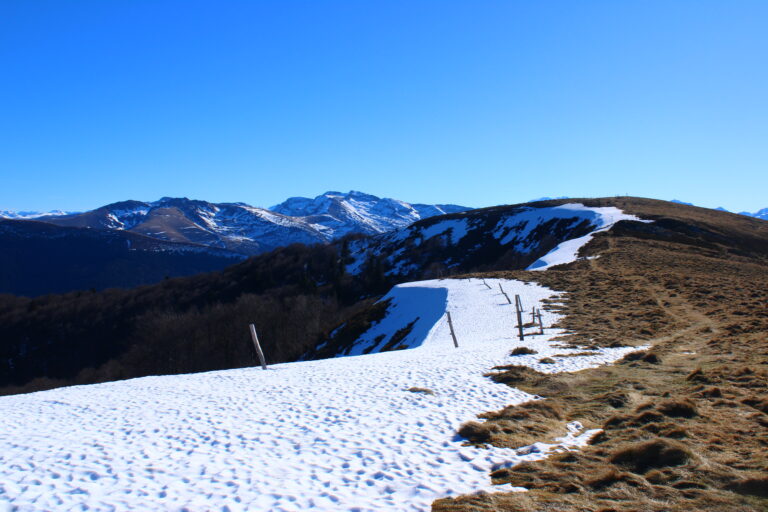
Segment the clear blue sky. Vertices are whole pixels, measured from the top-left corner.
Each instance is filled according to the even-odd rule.
[[[542,196],[597,196],[623,194],[685,200],[704,206],[753,211],[768,204],[768,1],[653,1],[351,1],[100,0],[88,1],[2,0],[0,8],[0,209],[87,209],[127,198],[151,200],[168,195],[269,206],[291,196],[353,189],[414,202],[450,202],[476,206],[519,202]]]

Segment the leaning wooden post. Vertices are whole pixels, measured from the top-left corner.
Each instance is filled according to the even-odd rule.
[[[522,341],[524,340],[524,334],[522,316],[522,306],[521,301],[519,295],[515,295],[516,316],[517,316],[519,336],[519,340]]]
[[[447,318],[451,336],[452,336],[453,342],[456,348],[458,348],[459,347],[453,326],[450,312],[446,311]]]
[[[501,284],[499,281],[499,288],[501,292],[506,298],[508,302],[508,304],[511,304],[511,300],[507,294],[503,289]]]
[[[254,324],[250,324],[250,331],[253,342],[263,370],[266,370],[267,368],[264,355],[260,345]]]

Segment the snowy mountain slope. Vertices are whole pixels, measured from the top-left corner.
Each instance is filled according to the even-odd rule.
[[[455,429],[480,412],[530,400],[532,396],[482,377],[496,364],[526,364],[545,372],[573,371],[614,361],[632,348],[602,349],[587,357],[560,357],[550,366],[535,362],[539,357],[569,352],[549,342],[560,332],[552,329],[523,343],[539,351],[538,356],[508,356],[511,349],[522,344],[515,339],[510,308],[497,289],[501,283],[509,294],[520,294],[527,309],[556,294],[549,289],[519,282],[489,280],[490,290],[478,280],[443,280],[403,284],[393,289],[389,297],[400,314],[386,315],[378,326],[390,334],[402,329],[412,318],[431,317],[435,323],[406,342],[410,349],[352,357],[276,365],[265,371],[253,368],[199,374],[145,378],[0,398],[0,502],[18,511],[71,509],[86,510],[355,510],[428,510],[436,497],[492,489],[487,472],[493,467],[544,457],[550,451],[582,445],[594,432],[581,433],[576,424],[557,446],[538,443],[526,450],[464,447]],[[454,349],[442,313],[451,311],[460,346]],[[435,395],[407,392],[414,386],[432,389]],[[556,314],[543,311],[545,326],[556,322]],[[436,290],[425,297],[422,290]]]
[[[540,270],[575,259],[579,249],[589,241],[594,233],[610,228],[619,221],[641,221],[638,217],[625,214],[617,207],[587,207],[579,203],[566,203],[554,206],[517,206],[475,210],[421,221],[402,229],[371,238],[354,241],[348,245],[349,259],[347,270],[352,273],[362,272],[374,262],[381,265],[390,275],[406,275],[434,264],[437,273],[447,273],[499,262],[510,268],[524,268]]]
[[[161,240],[202,245],[249,255],[257,254],[294,243],[312,244],[328,242],[351,233],[376,234],[407,225],[420,219],[467,209],[453,205],[414,205],[391,199],[384,199],[358,192],[342,193],[330,192],[312,199],[304,198],[292,198],[271,210],[253,207],[243,203],[210,203],[205,201],[165,197],[153,202],[123,201],[82,213],[58,213],[41,216],[28,212],[24,219],[36,219],[62,226],[110,230],[130,231]],[[7,212],[0,212],[0,217],[12,215]]]
[[[634,221],[648,223],[653,221],[647,220],[642,220],[636,216],[626,214],[616,207],[586,207],[581,204],[575,203],[561,205],[549,211],[545,212],[538,217],[539,222],[545,222],[549,218],[561,216],[567,217],[569,211],[588,221],[593,229],[590,233],[581,237],[570,239],[560,243],[553,249],[530,265],[526,270],[534,270],[538,271],[545,270],[553,266],[575,261],[581,248],[585,246],[593,237],[597,233],[608,230],[620,221]],[[519,217],[514,220],[519,222]]]
[[[394,199],[382,198],[356,191],[350,191],[349,193],[327,192],[313,199],[301,197],[291,198],[269,209],[274,212],[293,217],[305,217],[312,223],[332,227],[335,233],[333,239],[351,233],[377,234],[404,227],[423,218],[469,210],[468,208],[456,205],[436,205],[410,204]]]
[[[130,231],[161,240],[204,245],[214,248],[224,249],[248,255],[267,251],[279,246],[297,242],[309,244],[327,241],[319,231],[300,219],[291,219],[257,208],[242,204],[228,203],[216,204],[183,198],[163,198],[154,202],[126,201],[112,204],[81,214],[46,220],[58,225]]]

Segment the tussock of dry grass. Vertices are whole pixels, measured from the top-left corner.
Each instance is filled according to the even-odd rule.
[[[420,387],[411,387],[406,390],[413,393],[417,393],[429,395],[435,395],[435,393],[432,389]]]
[[[633,443],[619,448],[608,459],[615,465],[627,468],[634,473],[643,474],[652,469],[683,465],[693,458],[692,451],[685,445],[668,440],[659,438],[647,441]]]
[[[476,422],[467,422],[460,427],[458,434],[466,439],[469,443],[481,445],[490,444],[512,448],[517,448],[529,445],[537,441],[552,440],[556,437],[560,437],[566,433],[564,412],[556,402],[548,400],[537,400],[514,406],[509,406],[499,411],[483,413],[479,417],[488,421],[482,423]]]

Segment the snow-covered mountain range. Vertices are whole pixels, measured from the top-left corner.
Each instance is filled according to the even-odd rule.
[[[22,211],[0,210],[0,219],[27,220],[43,220],[46,218],[77,214],[78,212],[67,212],[59,210],[55,210],[47,212],[31,211]]]
[[[188,244],[202,245],[246,255],[257,254],[294,243],[309,244],[327,242],[351,233],[376,234],[403,227],[424,218],[468,210],[463,206],[413,204],[354,191],[346,193],[328,192],[314,198],[294,197],[269,209],[255,207],[242,203],[211,203],[205,201],[165,197],[152,203],[132,200],[110,204],[84,213],[56,212],[45,213],[0,211],[0,218],[41,221],[61,226],[107,230],[128,231],[160,240]]]

